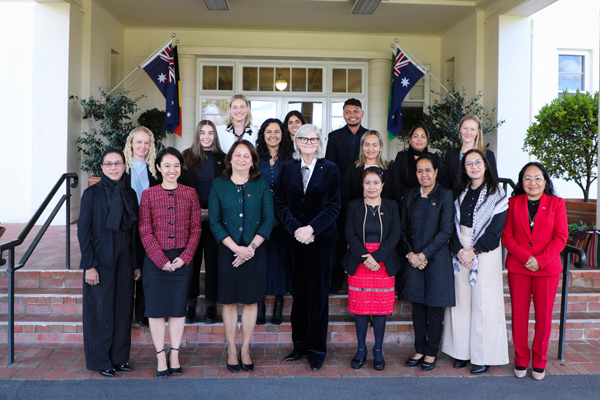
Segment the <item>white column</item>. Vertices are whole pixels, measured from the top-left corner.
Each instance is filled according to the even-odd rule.
[[[188,148],[192,144],[194,132],[197,122],[197,95],[196,91],[197,79],[197,58],[192,55],[179,55],[179,66],[181,90],[182,124],[182,138],[175,136],[174,146],[180,150]]]
[[[395,143],[390,146],[390,142],[387,139],[387,125],[389,98],[390,83],[391,59],[374,59],[369,61],[368,70],[369,75],[368,84],[368,105],[367,109],[368,117],[368,121],[367,128],[379,131],[384,138],[384,155],[388,159],[396,154]]]

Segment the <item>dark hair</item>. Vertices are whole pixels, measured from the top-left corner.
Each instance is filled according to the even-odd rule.
[[[416,125],[411,128],[407,137],[410,139],[415,131],[420,128],[423,129],[426,135],[427,140],[429,143],[430,138],[430,134],[426,126],[419,124],[417,125]]]
[[[119,149],[113,148],[107,148],[101,155],[101,160],[100,164],[102,165],[104,162],[105,157],[109,154],[114,153],[118,154],[120,155],[122,159],[124,164],[125,164],[125,157],[123,151]]]
[[[541,163],[537,162],[529,162],[522,168],[519,174],[518,181],[514,190],[511,196],[517,196],[525,193],[523,185],[523,180],[525,172],[529,167],[533,166],[537,167],[541,171],[546,183],[544,190],[544,194],[553,196],[557,196],[551,179],[546,169]]]
[[[384,170],[379,167],[375,166],[371,167],[368,167],[364,169],[362,176],[362,180],[364,183],[364,180],[368,174],[376,174],[380,179],[383,183],[383,171]]]
[[[157,155],[155,161],[155,165],[159,167],[161,163],[163,158],[168,154],[175,156],[179,161],[182,169],[183,167],[184,159],[182,154],[176,149],[172,147],[168,147],[159,151]],[[161,181],[162,183],[163,176],[162,178],[162,173],[157,169],[157,177],[160,183]]]
[[[351,99],[346,100],[344,104],[344,108],[349,105],[354,106],[360,107],[362,110],[362,104],[359,99],[353,98],[349,98]]]
[[[295,116],[300,119],[303,125],[307,123],[305,119],[305,118],[301,112],[296,110],[291,110],[293,111],[288,112],[283,122],[284,128],[288,135],[289,136],[290,134],[288,128],[289,119],[293,116]]]
[[[200,134],[202,127],[208,125],[212,127],[214,134],[214,138],[211,150],[213,156],[223,154],[220,144],[216,127],[212,121],[208,120],[201,120],[198,124],[195,130],[193,142],[191,146],[183,152],[184,158],[184,162],[183,167],[188,170],[196,170],[200,168],[208,158],[204,149],[200,141]]]
[[[467,156],[473,153],[476,153],[481,156],[485,166],[484,180],[483,184],[487,185],[486,199],[490,195],[496,193],[498,189],[498,182],[494,174],[491,170],[488,159],[484,153],[477,149],[469,149],[464,155],[460,163],[458,174],[458,178],[455,184],[454,193],[455,198],[459,197],[461,193],[465,190],[472,181],[466,172],[466,160]]]
[[[251,154],[252,158],[252,165],[249,172],[249,181],[255,181],[262,175],[259,169],[259,159],[258,154],[255,148],[252,143],[247,140],[242,140],[233,143],[230,149],[225,158],[225,168],[221,175],[222,178],[225,179],[230,180],[232,175],[232,171],[231,160],[234,152],[236,148],[240,145],[245,145],[249,150]]]
[[[269,118],[263,122],[259,130],[256,141],[256,150],[260,159],[266,160],[270,160],[271,156],[265,138],[265,131],[270,124],[274,123],[278,124],[281,130],[282,138],[278,150],[278,158],[282,161],[286,161],[291,159],[293,151],[293,143],[290,136],[284,128],[283,124],[278,118]]]
[[[422,160],[429,160],[431,163],[434,169],[439,171],[439,166],[437,160],[438,159],[431,154],[427,153],[420,156],[416,159],[416,163],[415,164]]]

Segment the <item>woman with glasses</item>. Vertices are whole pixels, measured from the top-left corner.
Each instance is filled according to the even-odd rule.
[[[296,133],[294,144],[295,149],[294,160],[282,164],[275,200],[275,206],[282,225],[293,238],[292,253],[292,276],[293,302],[291,315],[293,350],[284,360],[295,361],[306,355],[311,369],[316,371],[322,367],[326,353],[328,317],[329,283],[334,260],[338,233],[335,221],[340,211],[340,179],[338,167],[333,163],[324,159],[323,145],[318,128],[310,124],[302,126]]]
[[[562,267],[560,252],[564,250],[568,236],[567,217],[564,200],[555,194],[552,182],[545,168],[539,162],[529,162],[520,171],[517,185],[509,201],[508,213],[502,237],[502,242],[508,252],[505,264],[508,274],[512,313],[512,331],[515,350],[514,373],[517,378],[525,377],[531,360],[533,379],[540,380],[545,377],[548,345],[552,327],[552,313]],[[529,314],[532,297],[534,306],[535,322],[535,332],[531,351],[528,344]]]
[[[121,150],[108,149],[101,156],[102,173],[100,181],[84,191],[81,201],[81,206],[77,232],[81,253],[80,268],[84,270],[83,297],[83,332],[86,367],[91,370],[97,370],[102,376],[115,377],[115,371],[131,371],[128,361],[130,354],[134,279],[139,279],[140,273],[135,258],[135,246],[137,233],[138,205],[135,192],[122,180],[125,169],[125,156]]]
[[[487,372],[490,365],[501,365],[508,364],[508,348],[505,317],[502,266],[502,255],[500,241],[506,218],[508,203],[505,192],[498,184],[490,169],[486,156],[478,149],[471,149],[465,153],[461,163],[455,195],[455,230],[450,243],[453,259],[456,306],[446,308],[442,341],[442,351],[455,359],[453,368],[465,368],[470,360],[472,364],[471,374],[481,374]]]

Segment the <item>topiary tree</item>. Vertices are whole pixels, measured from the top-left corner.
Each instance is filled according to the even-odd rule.
[[[589,203],[589,192],[591,184],[597,179],[598,141],[598,108],[599,94],[582,93],[578,91],[574,94],[569,94],[566,90],[562,95],[543,107],[536,117],[537,122],[533,123],[529,128],[524,142],[523,150],[528,151],[533,155],[544,165],[551,176],[574,182],[580,187],[584,195],[584,201]]]
[[[87,99],[81,99],[75,95],[68,98],[78,101],[82,108],[82,120],[90,120],[90,131],[83,131],[77,140],[78,150],[81,154],[77,159],[81,162],[81,170],[91,173],[95,176],[99,176],[101,172],[100,162],[102,152],[107,148],[114,148],[123,149],[128,135],[134,126],[131,122],[131,116],[139,110],[137,103],[143,96],[131,99],[127,95],[131,92],[120,88],[110,94],[110,87],[100,87],[100,97],[96,98],[92,96]]]
[[[163,140],[166,138],[168,131],[164,127],[166,112],[158,109],[154,108],[144,112],[139,116],[137,121],[140,126],[144,126],[151,130],[153,134],[155,143],[155,147],[157,152],[164,148]]]
[[[430,133],[429,147],[439,150],[442,160],[444,159],[448,150],[454,148],[461,146],[461,140],[459,130],[459,123],[467,114],[474,114],[481,120],[482,126],[482,132],[484,135],[501,126],[505,121],[501,120],[497,122],[494,118],[487,113],[480,101],[483,96],[483,92],[478,92],[476,96],[470,99],[466,99],[466,92],[464,88],[460,91],[456,90],[451,81],[449,81],[451,84],[450,93],[445,93],[441,101],[435,100],[433,105],[429,106],[427,111],[423,117],[423,123],[428,129]],[[496,111],[495,107],[492,112]]]

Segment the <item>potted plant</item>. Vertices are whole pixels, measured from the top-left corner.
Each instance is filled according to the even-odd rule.
[[[137,121],[139,126],[144,126],[151,130],[153,134],[155,143],[155,147],[157,152],[165,147],[163,142],[167,135],[168,131],[164,127],[165,120],[166,116],[166,112],[158,109],[154,108],[144,112],[139,116]]]
[[[536,121],[528,128],[523,149],[536,157],[545,167],[552,177],[574,182],[582,189],[583,199],[567,199],[567,210],[569,217],[569,223],[576,223],[580,220],[589,225],[594,224],[596,220],[596,203],[588,198],[591,185],[597,178],[598,144],[598,91],[593,95],[586,92],[569,93],[565,91],[562,95],[543,107],[536,117]]]
[[[128,135],[134,127],[130,117],[138,111],[137,102],[145,96],[134,98],[127,97],[130,91],[122,89],[117,89],[111,95],[109,87],[99,87],[100,95],[98,99],[92,96],[87,99],[81,99],[75,95],[69,98],[78,101],[82,109],[82,120],[90,120],[89,130],[83,131],[81,135],[76,141],[80,154],[79,159],[82,171],[90,173],[94,178],[87,179],[92,184],[98,181],[101,171],[100,164],[102,152],[107,148],[114,148],[123,149]]]

